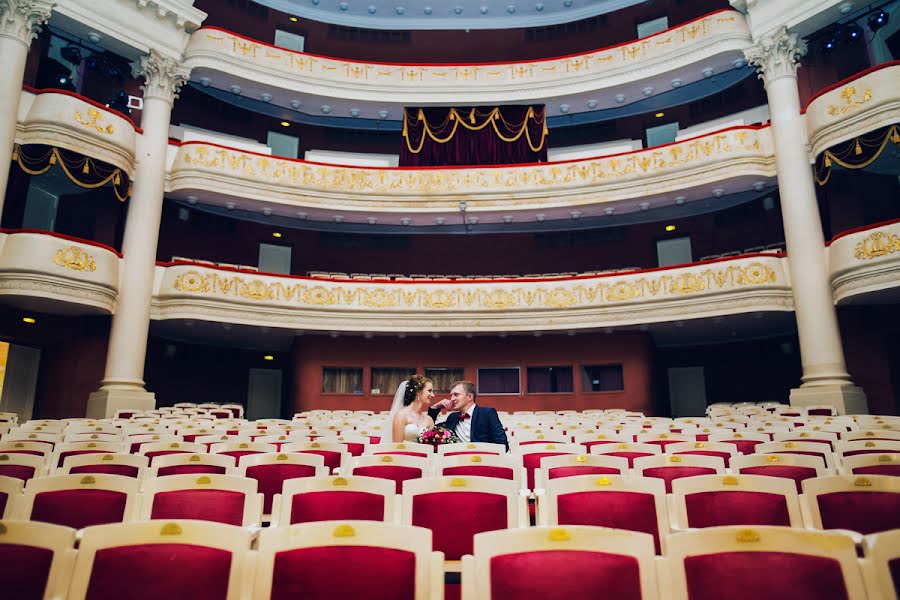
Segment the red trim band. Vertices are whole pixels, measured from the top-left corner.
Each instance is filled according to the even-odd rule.
[[[110,108],[91,99],[71,91],[53,88],[48,88],[38,89],[28,85],[23,85],[23,90],[38,95],[49,93],[59,94],[69,96],[75,98],[91,105],[99,109],[119,117],[127,121],[137,133],[143,134],[143,130],[135,125],[134,121],[128,116],[114,109]]]
[[[371,170],[407,171],[450,170],[483,169],[490,169],[572,164],[601,159],[618,157],[650,151],[656,151],[663,148],[734,130],[760,130],[771,126],[767,123],[762,125],[737,125],[706,133],[674,142],[653,147],[613,154],[569,160],[514,164],[484,165],[456,166],[447,167],[443,166],[407,167],[362,166],[327,163],[282,157],[226,146],[215,142],[196,140],[178,142],[177,146],[182,146],[200,144],[267,158],[320,166],[362,169]]]
[[[258,44],[290,53],[330,60],[362,64],[393,66],[451,67],[456,66],[484,66],[511,65],[544,62],[588,55],[621,47],[643,40],[649,40],[655,37],[664,35],[672,31],[717,14],[725,12],[740,14],[739,11],[727,8],[723,8],[693,19],[644,38],[638,38],[622,43],[583,52],[537,59],[518,61],[477,62],[469,63],[407,63],[372,61],[365,61],[357,59],[347,59],[343,58],[296,51],[283,48],[216,26],[208,26],[202,27],[197,31],[212,30],[219,31]]]
[[[878,70],[895,66],[900,65],[900,60],[894,60],[871,67],[831,85],[821,90],[811,97],[802,111],[805,112],[811,104],[814,101],[823,95],[835,89]]]
[[[389,283],[403,285],[414,285],[429,284],[433,285],[503,283],[507,282],[526,283],[558,282],[572,280],[579,280],[614,277],[680,269],[696,266],[749,258],[786,258],[786,253],[752,253],[664,267],[658,267],[611,273],[595,274],[587,274],[563,277],[527,278],[509,278],[505,279],[493,278],[488,280],[459,278],[450,280],[427,280],[399,281],[382,278],[368,280],[354,279],[336,279],[303,275],[269,273],[245,269],[226,267],[182,260],[166,262],[159,261],[155,264],[162,267],[181,266],[194,266],[208,269],[290,279],[361,284],[380,284]]]
[[[866,225],[851,229],[841,232],[835,235],[828,241],[826,241],[826,247],[829,246],[839,239],[853,234],[895,224],[900,223],[900,218],[890,220],[868,225]]]
[[[113,248],[105,244],[68,235],[55,232],[37,229],[24,228],[14,229],[5,229],[0,229],[0,233],[11,235],[20,234],[31,234],[44,235],[64,240],[83,244],[99,248],[110,252],[116,255],[117,257],[122,258],[122,254],[117,251]]]

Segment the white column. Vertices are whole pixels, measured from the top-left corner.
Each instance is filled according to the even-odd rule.
[[[154,408],[154,395],[145,390],[143,378],[158,238],[163,202],[168,137],[172,105],[189,72],[177,61],[151,50],[134,69],[135,75],[145,78],[141,125],[144,132],[137,143],[137,165],[124,234],[122,271],[118,297],[109,340],[104,379],[99,390],[90,396],[88,406],[88,417],[108,417],[121,408]]]
[[[765,84],[768,98],[788,258],[799,338],[803,374],[801,386],[791,391],[791,403],[795,405],[832,404],[843,413],[867,412],[865,396],[861,388],[854,386],[847,372],[830,281],[812,168],[807,149],[807,136],[801,113],[796,73],[799,59],[806,51],[805,42],[782,27],[771,35],[758,40],[755,46],[744,51],[747,61],[756,66]]]
[[[46,22],[50,17],[55,0],[0,0],[0,55],[3,64],[0,70],[0,216],[2,216],[3,207],[8,181],[10,163],[13,151],[20,98],[22,89],[25,65],[30,44],[40,30],[40,25]]]

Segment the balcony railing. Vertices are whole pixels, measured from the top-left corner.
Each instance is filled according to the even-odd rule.
[[[792,310],[791,292],[781,255],[762,254],[620,274],[592,275],[546,279],[470,280],[417,282],[338,280],[259,274],[194,264],[168,263],[158,266],[152,312],[155,319],[196,319],[322,331],[440,332],[560,330],[625,325],[749,312]]]
[[[35,304],[39,310],[69,314],[83,314],[110,313],[114,311],[119,282],[119,255],[115,250],[102,244],[45,231],[20,229],[16,230],[0,230],[0,296],[36,298],[42,300]]]
[[[768,178],[776,174],[769,126],[744,126],[730,128],[667,145],[598,158],[517,166],[450,168],[407,168],[338,166],[269,156],[203,142],[181,143],[169,173],[168,192],[204,190],[242,198],[250,198],[288,207],[318,208],[330,211],[414,211],[418,213],[456,211],[460,201],[466,201],[470,213],[498,210],[521,210],[561,208],[597,204],[682,190],[738,178]]]
[[[856,296],[867,295],[875,295],[890,289],[900,287],[900,219],[846,231],[834,237],[828,248],[831,277],[836,303],[843,303]]]
[[[194,69],[194,78],[208,74],[217,88],[223,74],[230,74],[255,84],[307,94],[322,98],[339,98],[407,105],[438,103],[461,105],[535,100],[607,89],[630,82],[647,80],[698,63],[726,70],[742,57],[741,50],[751,45],[751,36],[743,14],[732,10],[721,10],[651,36],[623,44],[590,52],[539,60],[506,63],[434,64],[362,62],[291,51],[214,27],[204,27],[193,33],[185,55],[185,64]],[[684,83],[704,78],[699,67],[683,75]],[[616,105],[611,98],[596,107]]]

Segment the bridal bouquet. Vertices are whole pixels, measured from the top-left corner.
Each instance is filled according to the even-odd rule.
[[[417,437],[417,442],[420,443],[433,445],[435,448],[439,445],[454,443],[458,443],[460,441],[454,432],[441,425],[439,425],[424,431]]]

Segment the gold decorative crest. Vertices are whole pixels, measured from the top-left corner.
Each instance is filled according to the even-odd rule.
[[[97,123],[104,114],[99,109],[92,107],[87,110],[87,117],[85,118],[81,111],[74,111],[74,120],[80,124],[88,128],[104,134],[110,135],[114,133],[114,127],[110,124],[105,125]]]
[[[79,247],[73,245],[59,250],[54,254],[53,261],[56,265],[73,270],[91,272],[95,271],[96,267],[93,257]]]
[[[893,234],[880,231],[876,231],[871,233],[856,245],[854,252],[854,257],[859,260],[867,260],[882,257],[896,252],[900,252],[900,236]]]
[[[844,101],[844,105],[839,105],[829,104],[827,110],[830,115],[834,116],[843,114],[849,111],[854,110],[860,106],[868,102],[872,99],[872,93],[870,89],[865,90],[858,100],[856,97],[858,92],[855,86],[850,85],[844,88],[840,94],[840,98]]]

